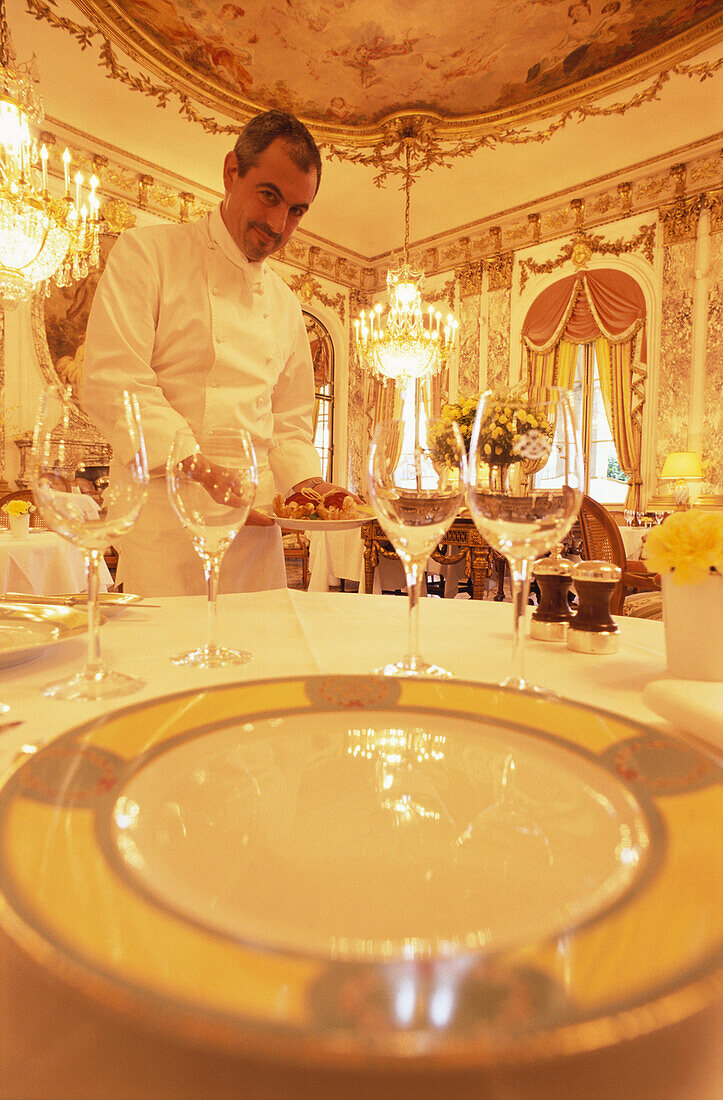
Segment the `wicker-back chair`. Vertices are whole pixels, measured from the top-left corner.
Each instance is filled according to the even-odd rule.
[[[660,591],[660,585],[656,578],[646,570],[642,562],[628,561],[620,532],[611,514],[600,504],[588,496],[584,496],[580,511],[579,518],[583,547],[583,559],[588,560],[604,560],[619,566],[622,571],[622,579],[613,592],[610,604],[612,614],[622,614],[627,590]]]

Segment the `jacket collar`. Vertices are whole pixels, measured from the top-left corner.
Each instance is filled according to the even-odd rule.
[[[221,209],[220,205],[212,210],[209,216],[208,228],[211,240],[231,263],[243,272],[251,289],[258,291],[262,289],[265,268],[263,262],[252,262],[248,260],[238,247],[229,233],[221,215]]]

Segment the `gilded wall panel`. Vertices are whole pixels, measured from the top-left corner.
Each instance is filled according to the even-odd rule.
[[[479,392],[480,335],[480,298],[478,294],[460,298],[459,307],[459,357],[458,396],[466,397]]]
[[[705,402],[702,439],[703,475],[702,493],[723,494],[723,402],[721,398],[723,391],[723,232],[711,235],[710,267],[705,368],[705,392],[708,398]]]
[[[364,484],[363,469],[366,441],[368,437],[368,426],[365,422],[364,410],[365,373],[359,361],[353,339],[350,339],[348,366],[348,376],[349,380],[347,422],[347,445],[348,485],[352,488],[359,488]],[[344,484],[343,476],[340,471],[337,476],[340,484]]]
[[[656,469],[659,474],[666,455],[671,451],[686,451],[688,441],[689,393],[692,352],[692,312],[695,241],[686,240],[667,246],[664,250],[661,337],[660,372],[657,413]]]
[[[487,388],[501,388],[509,385],[510,337],[511,313],[509,288],[490,292],[489,299],[489,324],[487,378]]]

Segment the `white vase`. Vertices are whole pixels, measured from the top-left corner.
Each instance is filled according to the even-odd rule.
[[[662,575],[663,612],[668,670],[676,678],[707,681],[723,681],[723,575],[713,574],[698,584],[676,584],[672,575]]]
[[[27,537],[29,533],[30,514],[29,513],[22,515],[9,515],[10,533],[12,537],[17,538]]]

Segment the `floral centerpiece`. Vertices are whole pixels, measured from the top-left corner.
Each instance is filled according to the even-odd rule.
[[[28,501],[19,499],[12,499],[2,506],[2,511],[10,516],[21,516],[28,515],[36,510],[35,505]]]
[[[493,395],[487,406],[480,428],[480,454],[490,466],[505,466],[525,460],[535,461],[546,460],[552,448],[553,428],[532,406],[506,403],[504,396],[497,397]],[[444,405],[440,419],[431,426],[429,433],[429,446],[434,457],[440,464],[448,462],[451,452],[452,423],[457,423],[464,442],[468,448],[477,409],[477,398],[468,398],[462,402]]]
[[[643,556],[652,572],[664,575],[671,574],[675,584],[689,584],[703,581],[712,573],[723,575],[723,515],[693,510],[672,513],[661,524],[650,531],[643,552]]]
[[[706,681],[723,680],[723,631],[720,624],[723,619],[723,515],[693,510],[671,514],[648,535],[643,555],[650,570],[661,574],[666,651],[669,672],[678,678]]]

